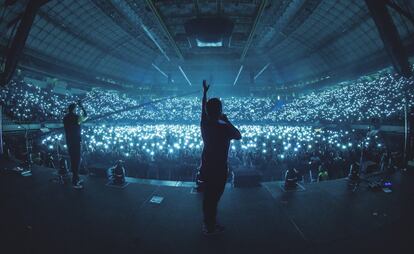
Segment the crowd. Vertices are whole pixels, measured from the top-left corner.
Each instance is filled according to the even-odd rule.
[[[190,123],[194,123],[200,121],[201,107],[201,97],[194,96],[190,97],[176,97],[152,103],[150,97],[138,100],[124,94],[122,95],[115,91],[106,91],[97,89],[87,94],[83,100],[86,109],[93,118],[103,115],[108,115],[102,120],[130,123],[131,121],[136,122]],[[229,113],[229,117],[239,122],[243,122],[260,121],[273,106],[271,98],[262,98],[246,97],[242,98],[230,97],[224,99],[224,110]],[[109,114],[116,111],[122,111],[115,114]],[[145,106],[138,106],[145,103]],[[129,109],[124,111],[121,109]]]
[[[255,97],[223,97],[224,111],[233,122],[240,126],[243,138],[240,142],[231,143],[229,159],[232,169],[245,168],[253,168],[262,172],[264,180],[281,179],[287,168],[296,168],[305,179],[315,180],[317,171],[321,169],[326,171],[329,178],[343,177],[347,174],[351,163],[360,160],[362,147],[371,146],[369,150],[374,152],[371,159],[379,163],[384,155],[389,152],[382,140],[350,129],[315,129],[308,123],[364,123],[379,119],[384,122],[391,121],[402,121],[404,103],[407,98],[409,106],[414,106],[413,78],[408,79],[388,74],[382,74],[375,78],[344,82],[331,87],[305,94],[290,101],[282,101],[279,96],[265,98]],[[21,80],[11,82],[7,87],[0,90],[0,102],[4,105],[6,115],[20,121],[61,121],[68,105],[81,99],[91,120],[83,129],[83,155],[84,163],[103,161],[113,164],[118,159],[123,158],[129,176],[181,180],[192,180],[199,165],[202,146],[199,125],[201,110],[201,98],[196,96],[177,97],[150,103],[151,97],[135,97],[130,94],[96,88],[82,96],[54,93],[51,88],[41,88]],[[64,134],[59,132],[45,137],[41,142],[41,150],[53,156],[65,153]]]
[[[15,120],[28,122],[61,121],[68,105],[81,99],[85,107],[92,119],[103,115],[107,115],[103,120],[110,121],[114,120],[123,122],[140,121],[145,121],[168,122],[174,121],[181,122],[198,122],[201,112],[200,104],[201,98],[196,96],[190,97],[178,97],[165,100],[155,103],[150,103],[151,97],[149,96],[137,98],[130,95],[120,93],[112,90],[94,89],[83,96],[74,96],[69,93],[65,95],[53,93],[51,89],[43,88],[21,81],[13,81],[5,88],[0,89],[0,102],[5,105],[6,113]],[[270,111],[273,106],[271,98],[261,98],[247,97],[243,98],[229,97],[224,100],[224,107],[226,112],[229,112],[229,117],[237,121],[260,121],[266,113]],[[113,115],[109,115],[112,112],[136,107],[135,109],[123,111]],[[140,104],[147,104],[140,108]]]
[[[266,120],[276,121],[292,122],[296,123],[301,122],[315,122],[319,121],[336,123],[339,122],[350,122],[354,123],[361,122],[368,122],[374,119],[379,119],[385,121],[390,120],[401,119],[404,113],[403,106],[407,97],[409,106],[414,106],[414,78],[409,79],[389,74],[386,74],[378,78],[371,80],[362,79],[350,82],[344,82],[335,87],[311,93],[300,97],[285,105],[279,110],[274,111],[265,116]]]
[[[5,114],[15,120],[22,122],[42,122],[48,120],[61,120],[63,113],[67,107],[68,104],[76,99],[75,97],[69,94],[64,95],[55,93],[50,89],[46,89],[27,83],[22,80],[17,81],[13,79],[8,86],[0,88],[0,103],[4,105]]]
[[[241,141],[231,143],[229,157],[231,169],[255,169],[261,172],[264,180],[281,180],[287,168],[296,168],[307,181],[316,180],[317,171],[319,166],[323,166],[328,173],[330,178],[344,177],[348,172],[351,163],[360,159],[361,146],[367,147],[373,144],[375,149],[378,153],[376,162],[385,150],[384,142],[379,136],[368,137],[363,133],[358,133],[353,130],[342,130],[316,129],[312,127],[241,125],[239,128],[243,136]],[[96,125],[83,128],[83,137],[84,162],[91,164],[97,161],[106,161],[108,166],[113,164],[120,159],[125,161],[127,175],[137,177],[180,180],[192,180],[199,166],[201,151],[203,146],[198,125],[158,124],[147,124],[140,126],[116,126]],[[52,153],[66,150],[63,133],[56,133],[44,137],[41,142],[44,149]]]
[[[344,82],[335,86],[303,95],[291,101],[281,101],[279,96],[265,98],[255,97],[229,97],[223,98],[224,111],[228,113],[229,118],[238,123],[312,123],[317,122],[340,123],[367,123],[374,119],[386,122],[401,120],[406,97],[410,106],[414,106],[414,80],[387,74],[383,74],[378,77],[370,80],[362,79],[354,81]],[[104,115],[108,115],[100,120],[129,123],[133,122],[180,123],[198,123],[201,111],[200,104],[201,98],[194,96],[171,98],[154,103],[150,103],[150,97],[135,97],[114,91],[99,89],[94,89],[81,97],[68,94],[64,95],[53,93],[51,89],[40,88],[22,81],[13,81],[8,87],[0,90],[0,102],[6,105],[7,112],[14,119],[22,121],[57,121],[61,120],[69,103],[82,99],[91,119]],[[109,113],[125,109],[125,111],[110,115]],[[147,105],[139,107],[143,103]],[[127,110],[134,107],[135,109]]]
[[[173,122],[180,123],[192,123],[200,121],[201,109],[201,97],[182,97],[180,98],[174,98],[166,100],[133,110],[124,112],[109,117],[109,119],[116,120],[126,120],[165,122],[169,123]],[[269,112],[272,106],[272,101],[268,98],[255,98],[251,97],[240,98],[231,97],[223,99],[224,112],[228,112],[229,117],[238,122],[245,122],[260,121],[268,111]]]

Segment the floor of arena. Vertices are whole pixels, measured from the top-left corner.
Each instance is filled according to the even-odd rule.
[[[227,188],[219,206],[219,220],[227,227],[223,234],[206,237],[201,233],[201,203],[202,195],[192,192],[191,184],[174,186],[133,182],[124,188],[108,187],[104,178],[88,177],[85,181],[85,190],[73,190],[70,185],[61,185],[54,182],[54,171],[44,168],[34,168],[31,177],[3,173],[0,179],[0,228],[1,238],[0,249],[2,253],[197,253],[393,253],[410,253],[410,239],[414,232],[414,185],[414,172],[409,171],[395,174],[392,178],[392,193],[368,190],[367,184],[363,183],[356,189],[349,188],[345,179],[336,180],[304,185],[304,189],[293,192],[283,192],[278,182],[263,183],[261,188]],[[160,204],[150,202],[155,195],[164,198]]]

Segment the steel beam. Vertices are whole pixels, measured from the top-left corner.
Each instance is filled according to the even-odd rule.
[[[0,81],[0,86],[5,86],[11,79],[17,66],[20,57],[25,46],[26,41],[35,18],[38,11],[40,7],[44,4],[48,2],[48,0],[39,0],[35,1],[29,1],[22,16],[19,26],[14,37],[10,46],[6,51],[5,56],[6,54],[5,61],[4,70],[1,74]]]
[[[365,2],[375,23],[381,39],[396,72],[403,76],[408,77],[412,76],[412,73],[408,59],[408,56],[405,49],[400,37],[397,29],[387,8],[387,0],[365,0]]]
[[[414,23],[414,17],[410,12],[406,11],[403,9],[398,5],[396,3],[389,0],[387,1],[387,5],[394,9],[396,11],[400,14],[404,16],[412,22],[413,25]]]

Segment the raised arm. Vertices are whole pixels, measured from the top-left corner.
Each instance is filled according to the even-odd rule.
[[[202,107],[202,111],[201,120],[202,122],[207,120],[206,103],[207,105],[207,92],[210,86],[208,85],[207,84],[206,80],[203,80],[203,90]]]
[[[80,124],[84,122],[88,119],[87,113],[80,100],[78,102],[79,107],[81,108],[82,112],[81,116],[79,118],[78,123]]]

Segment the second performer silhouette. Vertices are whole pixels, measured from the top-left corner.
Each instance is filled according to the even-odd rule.
[[[217,209],[218,203],[224,191],[227,178],[228,170],[227,159],[228,161],[228,152],[231,139],[241,140],[241,135],[238,129],[232,125],[225,114],[222,113],[222,106],[221,101],[217,98],[212,98],[207,101],[207,93],[209,86],[204,79],[203,84],[202,115],[201,116],[201,132],[204,145],[202,155],[200,171],[201,177],[205,183],[203,203],[204,222],[203,231],[206,235],[222,232],[225,228],[216,222]]]
[[[75,189],[83,189],[79,176],[79,169],[81,158],[81,128],[80,124],[87,120],[87,114],[80,100],[77,104],[73,103],[69,105],[68,109],[68,113],[65,115],[63,120],[67,147],[70,158],[71,169],[73,174],[72,179],[72,184]],[[78,104],[81,109],[82,111],[82,116],[76,115],[75,111]]]

